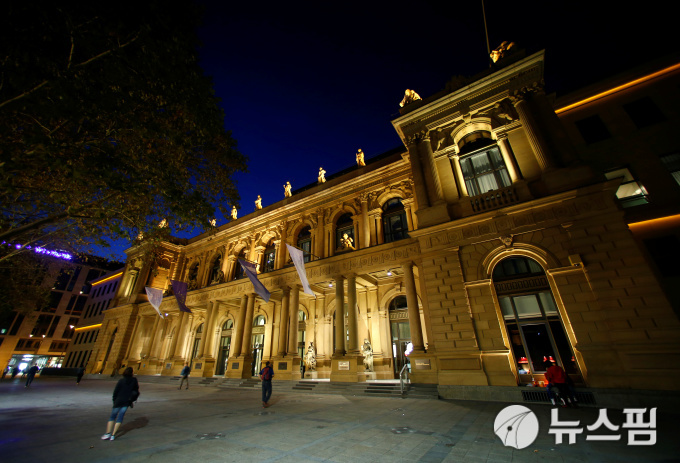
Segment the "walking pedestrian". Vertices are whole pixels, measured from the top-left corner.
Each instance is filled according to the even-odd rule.
[[[272,378],[274,375],[273,369],[270,365],[271,362],[267,361],[264,368],[260,372],[260,378],[262,382],[262,395],[263,409],[269,406],[268,402],[271,396],[272,392]]]
[[[177,389],[181,390],[183,384],[186,379],[186,389],[188,390],[189,385],[189,381],[188,378],[190,374],[190,367],[188,363],[185,363],[185,365],[180,374],[182,377],[179,388]]]
[[[77,373],[76,383],[78,386],[84,374],[84,365],[80,364],[82,365],[78,368]]]
[[[26,370],[25,369],[27,378],[26,381],[25,388],[27,388],[30,386],[34,379],[36,374],[39,370],[39,369],[36,365],[32,365],[28,370]]]
[[[103,440],[115,440],[115,436],[119,429],[128,408],[139,395],[139,387],[137,379],[133,375],[133,367],[127,367],[123,373],[123,377],[117,383],[113,392],[113,406],[109,420],[107,423],[106,432],[101,438]]]

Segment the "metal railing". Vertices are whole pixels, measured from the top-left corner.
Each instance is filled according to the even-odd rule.
[[[400,384],[401,395],[405,394],[404,393],[404,385],[406,381],[408,381],[409,370],[408,369],[409,364],[405,364],[402,368],[399,374]]]

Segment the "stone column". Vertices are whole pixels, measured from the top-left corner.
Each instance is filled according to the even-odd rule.
[[[361,248],[365,248],[370,247],[371,243],[370,234],[370,227],[368,211],[368,197],[364,194],[361,199],[362,225],[362,243]]]
[[[516,94],[511,100],[519,116],[521,122],[536,158],[542,171],[555,167],[550,157],[548,148],[543,136],[537,124],[527,101],[528,92],[524,91]]]
[[[152,344],[150,351],[150,358],[156,359],[161,357],[162,352],[161,350],[167,333],[168,321],[169,321],[167,317],[163,320],[162,324],[159,328],[161,341],[156,345]]]
[[[325,233],[325,228],[323,223],[324,219],[324,215],[323,210],[317,210],[317,224],[314,230],[315,238],[314,247],[312,253],[320,258],[327,257],[324,253],[325,239],[324,235]]]
[[[279,328],[278,356],[281,357],[285,356],[287,347],[287,333],[289,325],[289,315],[290,293],[290,287],[285,287],[281,289],[283,293],[281,305]]]
[[[334,356],[341,357],[345,355],[345,321],[344,298],[344,277],[341,275],[334,277],[336,294],[335,301],[336,306],[335,313],[335,337]]]
[[[209,301],[206,308],[206,313],[203,326],[204,326],[203,332],[203,336],[201,338],[198,355],[199,359],[205,357],[206,345],[209,339],[209,335],[208,335],[210,327],[210,322],[213,310],[214,302]]]
[[[329,257],[334,255],[336,245],[333,230],[333,224],[326,224],[324,227],[325,247],[325,251],[322,257]]]
[[[254,314],[254,309],[256,294],[253,293],[248,296],[248,301],[244,325],[243,330],[243,338],[241,346],[241,352],[246,356],[250,356],[251,354],[250,350],[252,342],[252,329]]]
[[[289,333],[288,354],[295,356],[298,354],[297,350],[299,322],[299,287],[295,284],[290,291],[290,326]]]
[[[183,268],[185,261],[185,255],[184,251],[181,251],[178,256],[172,274],[172,279],[177,281],[181,281],[182,277]]]
[[[181,310],[177,318],[177,323],[174,336],[173,337],[170,345],[169,354],[171,358],[177,357],[177,350],[178,346],[184,318],[186,313]]]
[[[424,353],[424,347],[422,331],[422,327],[419,310],[414,274],[413,273],[413,262],[402,264],[402,269],[404,274],[404,278],[406,293],[408,307],[409,323],[411,334],[411,341],[413,345],[414,352]]]
[[[359,354],[358,332],[357,309],[356,277],[354,273],[347,276],[347,284],[348,288],[347,292],[348,310],[348,322],[349,340],[347,348],[348,353],[353,354]]]
[[[407,221],[407,225],[408,231],[412,231],[415,229],[413,221],[412,209],[413,203],[413,199],[404,199],[403,198],[402,203],[404,207]]]
[[[415,136],[411,136],[407,138],[407,144],[412,175],[414,182],[414,189],[418,204],[421,208],[425,208],[430,205],[427,193],[426,186],[424,179],[423,170],[421,163]]]
[[[497,135],[498,144],[501,154],[503,158],[510,177],[513,184],[520,179],[519,169],[516,163],[508,138],[507,134],[503,133]]]
[[[148,345],[144,350],[142,356],[145,357],[150,357],[150,352],[155,341],[156,336],[160,319],[161,318],[157,314],[153,316],[155,317],[153,326],[151,334]]]
[[[235,271],[236,267],[237,257],[233,255],[229,255],[227,258],[227,269],[225,272],[225,280],[226,282],[231,281],[235,278]]]
[[[459,186],[459,194],[460,198],[464,198],[469,197],[469,195],[465,181],[460,163],[460,156],[456,154],[451,156],[452,157],[456,179]]]
[[[426,133],[421,139],[418,144],[418,148],[421,153],[425,163],[424,163],[430,174],[431,180],[431,185],[428,181],[428,196],[430,205],[434,205],[443,201],[443,192],[433,152],[432,152],[429,133]],[[425,176],[426,180],[428,177],[426,174]]]
[[[135,319],[135,326],[134,324],[132,335],[128,344],[125,358],[129,360],[135,347],[136,347],[139,341],[137,338],[137,334],[139,331],[139,327],[142,323],[143,318],[140,314]],[[142,346],[142,350],[143,348],[145,346]]]
[[[231,353],[231,357],[237,357],[241,355],[241,347],[243,343],[243,339],[244,329],[247,307],[248,299],[249,295],[242,295],[241,300],[240,309],[238,313],[238,317],[236,322],[236,326],[234,330],[234,335],[232,340]]]

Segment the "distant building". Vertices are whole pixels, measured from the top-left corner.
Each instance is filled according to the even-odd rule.
[[[20,371],[34,363],[41,368],[63,366],[64,357],[86,304],[90,287],[88,281],[93,280],[106,273],[111,264],[104,259],[92,256],[84,258],[75,257],[59,252],[56,258],[50,256],[43,258],[49,268],[45,273],[43,286],[51,288],[49,302],[31,312],[11,312],[3,316],[0,328],[0,366],[18,367]]]
[[[582,100],[611,87],[598,88],[555,101],[543,91],[544,56],[542,52],[525,57],[518,53],[499,60],[492,68],[470,80],[453,82],[442,94],[406,102],[393,124],[404,147],[366,160],[366,164],[328,177],[325,183],[314,182],[285,199],[185,242],[165,243],[155,269],[141,259],[144,247],[131,247],[119,291],[105,315],[88,371],[109,373],[122,364],[135,366],[140,374],[176,375],[190,361],[194,375],[250,378],[266,360],[273,362],[277,380],[299,380],[302,355],[311,351],[316,366],[304,376],[346,382],[396,378],[410,370],[411,382],[437,384],[442,398],[485,398],[484,386],[498,386],[495,397],[516,400],[523,386],[544,381],[545,360],[562,365],[576,384],[593,388],[677,389],[680,371],[671,360],[680,349],[680,323],[670,301],[677,300],[677,240],[680,227],[680,187],[677,183],[679,72],[674,66],[653,77],[635,72],[611,83],[618,87],[608,96]],[[146,300],[145,285],[167,290],[171,279],[187,282],[190,313],[180,312],[174,297],[165,297],[160,310],[169,315],[162,320]],[[314,296],[304,294],[284,243],[305,251],[306,271]],[[260,280],[272,295],[266,303],[244,277],[238,258],[257,262]]]
[[[93,281],[89,281],[90,287],[89,296],[81,317],[75,329],[73,338],[66,352],[66,359],[63,366],[67,368],[76,368],[86,365],[94,349],[104,317],[103,311],[108,309],[117,291],[123,272],[123,268],[107,273]]]

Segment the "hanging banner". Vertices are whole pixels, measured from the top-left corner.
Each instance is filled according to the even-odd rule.
[[[180,310],[184,312],[192,313],[190,309],[186,305],[187,283],[174,280],[171,281],[172,288]]]
[[[270,293],[258,279],[257,274],[256,264],[251,262],[246,261],[242,259],[238,259],[240,264],[253,285],[256,293],[266,302],[269,302],[270,297]]]
[[[160,312],[159,308],[162,302],[163,296],[163,290],[149,287],[145,287],[145,290],[148,297],[149,302],[154,308],[160,317],[164,318],[163,314]]]
[[[296,269],[302,284],[305,293],[314,296],[314,294],[310,287],[307,279],[306,274],[304,263],[304,252],[301,250],[290,245],[286,243],[287,248]]]

